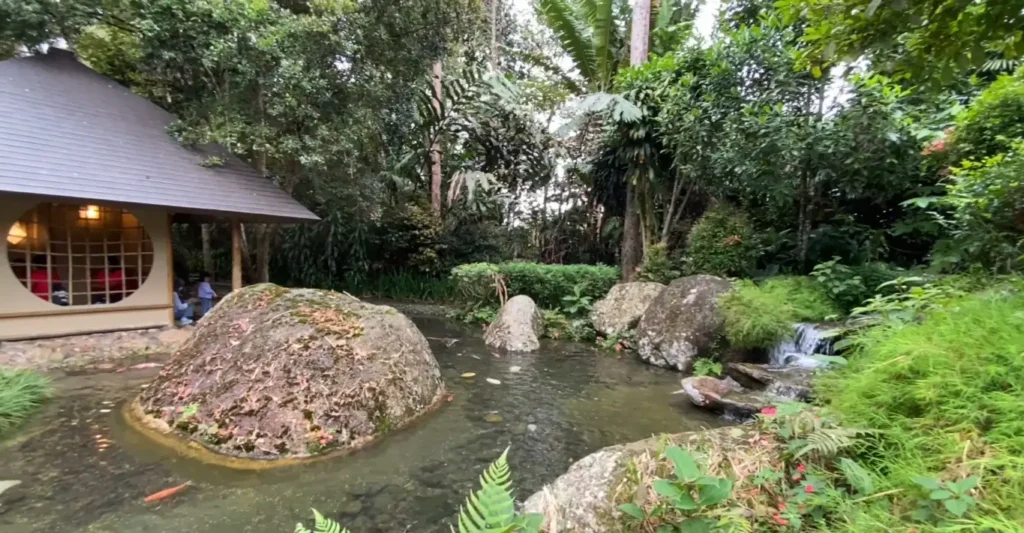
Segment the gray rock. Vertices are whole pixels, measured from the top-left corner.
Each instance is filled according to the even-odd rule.
[[[629,461],[657,455],[657,450],[661,449],[665,442],[686,448],[695,449],[712,444],[731,453],[744,453],[756,430],[733,427],[726,427],[712,430],[654,437],[636,442],[608,447],[587,456],[572,465],[566,473],[528,498],[524,504],[524,511],[530,513],[541,513],[544,517],[543,531],[550,533],[617,533],[622,531],[622,514],[617,506],[624,501],[620,498],[617,502],[615,492],[624,481]]]
[[[656,297],[644,313],[637,328],[637,347],[641,359],[651,364],[686,372],[691,372],[694,359],[708,354],[721,337],[724,320],[719,311],[719,298],[731,289],[730,281],[713,276],[698,275],[676,279]]]
[[[539,338],[543,332],[543,316],[532,299],[524,294],[509,299],[501,309],[496,319],[487,329],[484,336],[485,343],[492,347],[512,351],[527,352],[536,350],[540,347]]]
[[[665,288],[663,284],[651,282],[634,282],[615,285],[605,297],[594,304],[591,319],[596,330],[606,335],[620,334],[635,327],[648,307]]]
[[[796,367],[785,367],[779,368],[766,365],[760,365],[744,363],[728,363],[726,372],[747,388],[764,390],[767,394],[787,399],[806,401],[811,398],[811,380],[815,371],[811,369]]]
[[[555,533],[566,531],[576,533],[601,533],[613,531],[605,521],[608,514],[618,512],[612,502],[612,492],[625,462],[624,456],[625,444],[602,449],[585,457],[571,466],[568,471],[553,482],[528,498],[524,504],[524,513],[541,513],[546,519],[544,532]]]
[[[0,480],[0,495],[9,489],[21,484],[21,480]]]
[[[694,405],[738,418],[748,418],[756,414],[764,407],[776,403],[770,396],[748,392],[731,378],[718,379],[710,376],[692,376],[683,379],[681,393],[685,394]]]
[[[196,325],[194,332],[135,402],[136,419],[163,423],[177,430],[177,434],[223,454],[253,459],[271,459],[311,455],[324,450],[359,448],[380,435],[407,423],[441,403],[447,395],[437,363],[424,336],[408,318],[389,307],[368,304],[343,293],[310,289],[290,289],[263,283],[232,292]],[[236,430],[219,432],[213,443],[199,427],[215,425]],[[194,414],[186,419],[179,415],[187,409]],[[314,423],[320,433],[309,436]]]

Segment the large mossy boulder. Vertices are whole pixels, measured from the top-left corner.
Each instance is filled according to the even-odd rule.
[[[543,316],[530,296],[520,295],[509,299],[501,309],[496,318],[486,330],[484,338],[486,344],[492,347],[509,351],[528,352],[537,350],[540,345],[539,338],[543,334],[544,322]]]
[[[347,294],[313,289],[289,289],[262,283],[233,292],[198,323],[191,338],[181,346],[159,375],[139,396],[133,411],[148,427],[163,427],[219,453],[237,457],[267,459],[307,456],[331,450],[356,448],[428,411],[446,396],[439,368],[423,335],[410,320],[390,307],[367,304]]]
[[[637,330],[637,351],[642,360],[654,365],[678,370],[684,372],[691,372],[695,358],[709,354],[722,339],[724,320],[719,308],[719,298],[731,289],[730,282],[722,278],[706,275],[694,275],[674,280],[650,304],[640,320]]]
[[[591,319],[596,330],[606,335],[613,335],[620,334],[635,327],[648,307],[665,288],[663,284],[651,282],[633,282],[614,285],[605,298],[594,304]]]

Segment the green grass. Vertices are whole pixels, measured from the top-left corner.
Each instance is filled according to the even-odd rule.
[[[816,282],[809,278],[799,277],[775,277],[758,284],[748,280],[739,281],[733,290],[723,296],[721,302],[725,323],[726,336],[732,346],[745,349],[768,348],[793,335],[793,324],[799,322],[821,321],[840,312]]]
[[[0,436],[14,429],[26,420],[42,403],[50,395],[51,389],[49,380],[36,372],[23,370],[0,370]]]
[[[927,312],[922,322],[901,323],[894,321],[859,333],[847,367],[818,380],[817,395],[849,425],[883,430],[878,447],[866,453],[865,461],[887,485],[883,490],[896,490],[896,509],[865,507],[847,529],[861,531],[878,530],[900,519],[914,503],[914,477],[921,475],[953,480],[972,475],[982,478],[978,509],[960,525],[965,530],[1020,531],[1024,515],[1024,415],[1024,295],[995,290],[965,297]]]

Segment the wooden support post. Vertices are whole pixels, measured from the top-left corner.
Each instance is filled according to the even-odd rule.
[[[232,291],[242,289],[242,230],[240,222],[236,220],[231,220],[232,238]]]

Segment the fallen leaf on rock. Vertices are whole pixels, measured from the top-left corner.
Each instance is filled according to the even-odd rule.
[[[461,374],[461,377],[464,378],[472,378],[476,376],[476,373],[472,372],[468,372]]]
[[[491,384],[496,385],[500,385],[501,383],[501,381],[497,379],[491,378],[486,378],[486,381]]]

